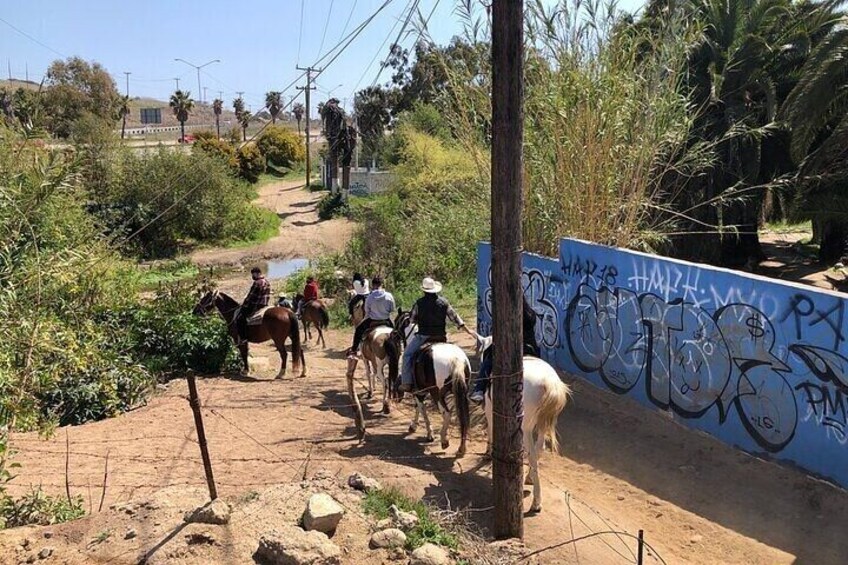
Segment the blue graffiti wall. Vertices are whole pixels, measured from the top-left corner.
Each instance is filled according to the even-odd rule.
[[[593,384],[668,413],[691,428],[699,429],[743,450],[793,464],[848,488],[848,345],[846,341],[846,298],[835,293],[710,267],[572,240],[561,240],[559,259],[524,254],[522,282],[524,293],[537,315],[536,339],[546,360],[561,370],[581,376]],[[488,336],[492,330],[490,244],[480,244],[478,251],[478,332]]]

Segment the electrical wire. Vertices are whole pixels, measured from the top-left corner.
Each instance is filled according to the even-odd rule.
[[[333,12],[333,8],[334,0],[331,0],[324,28],[320,45],[318,52],[319,56],[321,52],[322,52],[327,32],[330,19]]]
[[[346,31],[356,7],[357,3],[357,0],[353,0],[352,6],[347,19],[340,35],[340,40],[344,35],[345,31]]]

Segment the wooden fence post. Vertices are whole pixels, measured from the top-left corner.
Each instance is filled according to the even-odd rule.
[[[200,402],[198,394],[194,375],[190,373],[187,377],[190,398],[189,402],[193,413],[205,474],[211,500],[217,499],[217,490],[214,480],[202,418],[200,407]]]

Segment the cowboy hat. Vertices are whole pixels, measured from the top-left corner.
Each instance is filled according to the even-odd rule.
[[[436,281],[430,277],[425,277],[422,282],[421,289],[426,293],[431,293],[435,294],[441,292],[442,288],[442,284],[440,282]]]

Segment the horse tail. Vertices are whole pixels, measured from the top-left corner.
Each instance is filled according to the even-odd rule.
[[[305,359],[301,343],[301,339],[299,324],[297,317],[292,311],[289,316],[291,324],[290,327],[290,336],[292,345],[293,371],[297,373],[298,368],[301,368],[301,374],[305,374],[306,368]],[[301,367],[297,366],[302,365]]]
[[[322,305],[323,306],[319,309],[321,318],[321,322],[320,329],[326,329],[329,325],[330,320],[329,317],[329,313],[326,307]]]
[[[549,440],[552,452],[559,453],[559,443],[557,435],[557,422],[559,415],[564,408],[571,393],[570,387],[557,377],[556,379],[546,379],[544,388],[537,412],[535,428],[535,433]]]
[[[383,345],[388,362],[388,373],[389,383],[393,392],[399,375],[400,344],[399,340],[393,332],[385,341]]]
[[[451,376],[453,387],[454,401],[457,411],[461,436],[466,439],[468,430],[470,426],[470,412],[468,394],[468,385],[471,375],[470,365],[467,360],[464,363],[462,359],[455,359]]]

